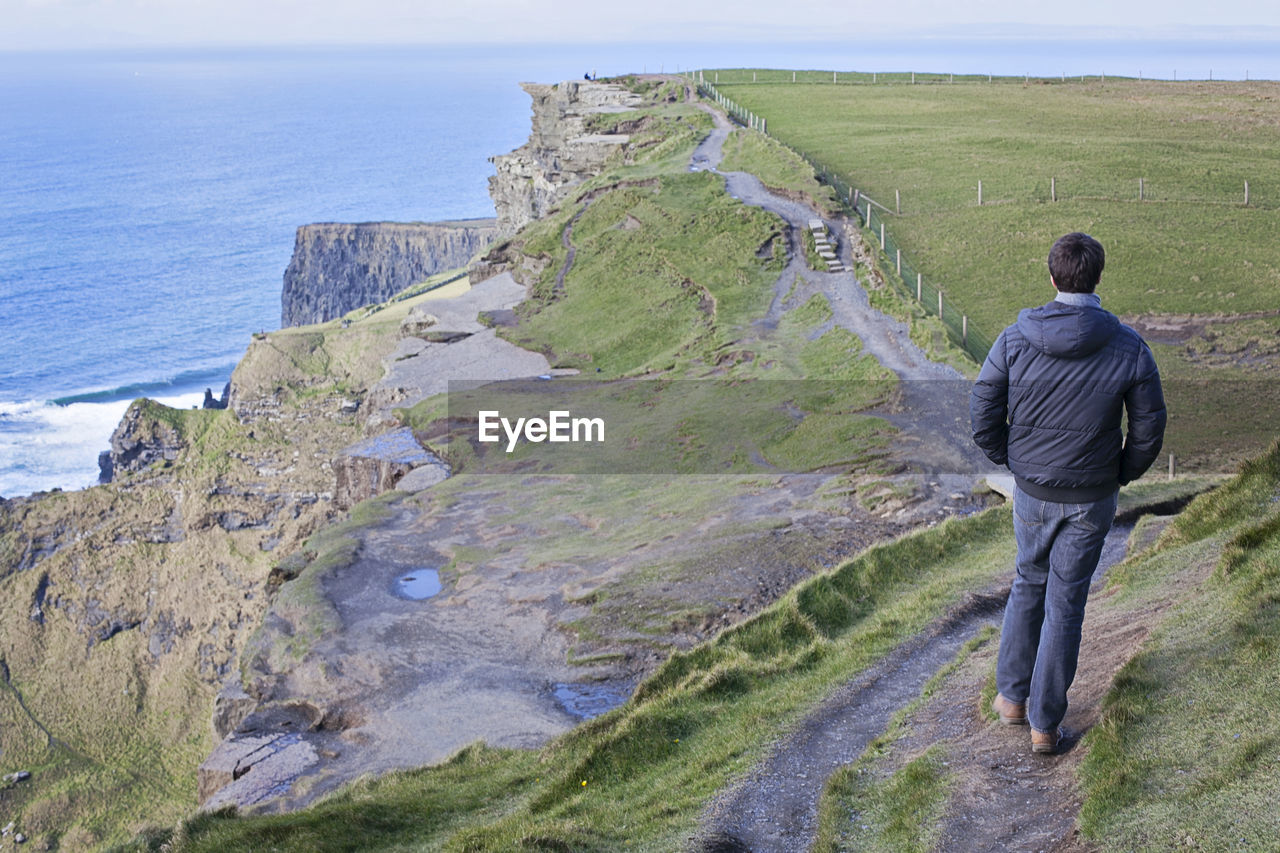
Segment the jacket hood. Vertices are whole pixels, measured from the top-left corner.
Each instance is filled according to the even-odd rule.
[[[1033,347],[1048,355],[1064,358],[1080,358],[1090,355],[1105,346],[1120,329],[1118,317],[1103,309],[1090,306],[1075,306],[1055,301],[1044,306],[1020,311],[1017,323],[1018,330]]]

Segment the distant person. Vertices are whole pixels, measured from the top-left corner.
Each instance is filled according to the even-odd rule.
[[[1071,233],[1057,240],[1049,253],[1048,268],[1057,296],[1045,306],[1021,311],[1016,323],[1003,330],[990,350],[969,398],[974,442],[996,464],[1009,466],[1016,483],[1013,510],[1017,551],[1016,574],[1005,611],[997,665],[995,710],[1004,724],[1030,724],[1033,752],[1056,753],[1065,735],[1060,726],[1067,709],[1067,693],[1076,672],[1083,618],[1091,579],[1116,511],[1118,488],[1140,477],[1154,462],[1162,445],[1167,416],[1158,370],[1150,349],[1137,333],[1103,308],[1095,290],[1104,267],[1104,247],[1087,234]],[[1121,432],[1122,408],[1128,415],[1127,435]]]

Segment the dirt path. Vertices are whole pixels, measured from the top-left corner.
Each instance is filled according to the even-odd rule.
[[[930,360],[925,352],[911,340],[909,326],[871,307],[867,293],[855,276],[853,254],[846,222],[824,220],[837,241],[837,254],[848,271],[840,272],[814,271],[807,266],[802,250],[803,232],[814,219],[823,219],[815,208],[771,192],[756,176],[745,172],[719,172],[724,144],[734,127],[724,114],[705,104],[697,104],[715,121],[715,130],[694,150],[689,169],[713,171],[725,175],[727,192],[744,203],[774,213],[786,221],[789,261],[773,285],[774,295],[769,311],[758,323],[766,330],[776,326],[784,312],[786,296],[800,277],[807,285],[797,293],[801,301],[812,292],[822,292],[831,308],[834,323],[858,336],[866,351],[900,378],[900,399],[894,410],[881,413],[903,430],[898,455],[937,478],[952,475],[946,488],[967,490],[975,476],[995,470],[971,444],[967,417],[970,382],[953,368]]]
[[[818,803],[827,779],[837,769],[856,760],[875,737],[884,732],[893,714],[917,698],[928,679],[955,658],[960,648],[986,626],[999,626],[1008,587],[973,596],[967,604],[900,646],[868,670],[838,689],[774,747],[767,759],[713,804],[706,815],[701,850],[707,853],[738,851],[791,853],[811,848],[815,837]],[[1024,806],[1015,801],[1027,798],[1033,788],[1047,789],[1048,777],[1073,787],[1072,762],[1033,761],[1026,744],[1011,745],[1013,736],[1028,737],[1025,727],[1013,733],[990,724],[980,715],[977,697],[991,660],[989,654],[971,659],[961,668],[969,679],[958,689],[954,675],[937,697],[908,722],[918,731],[914,753],[939,740],[967,732],[988,749],[969,742],[952,751],[952,770],[971,796],[948,826],[948,836],[957,836],[940,849],[960,851],[1024,849],[1009,846],[1010,838],[972,817],[984,810],[1003,825],[1041,826],[1056,839],[1069,834],[1078,806],[1045,796],[1041,789]],[[1095,619],[1087,624],[1082,659],[1091,662],[1072,691],[1072,711],[1066,725],[1092,725],[1102,690],[1145,634],[1145,629],[1100,630]],[[1095,589],[1108,568],[1123,558],[1131,524],[1114,525],[1095,576]],[[971,773],[955,766],[966,755]],[[992,768],[1001,781],[991,782]],[[976,658],[978,681],[972,681]]]
[[[553,291],[556,296],[563,296],[565,279],[573,264],[576,257],[576,248],[572,243],[572,233],[574,226],[578,220],[586,211],[590,204],[590,199],[583,204],[579,211],[565,225],[561,235],[562,244],[567,251],[565,259],[556,276]]]

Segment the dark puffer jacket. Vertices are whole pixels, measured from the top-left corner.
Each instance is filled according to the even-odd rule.
[[[1041,500],[1069,503],[1099,500],[1144,473],[1155,460],[1162,445],[1167,415],[1158,371],[1149,347],[1135,331],[1100,307],[1054,303],[1020,312],[1017,323],[1003,330],[990,351],[969,397],[974,441],[993,462],[1010,467],[1020,488]],[[1128,413],[1128,436],[1121,433],[1122,406]]]

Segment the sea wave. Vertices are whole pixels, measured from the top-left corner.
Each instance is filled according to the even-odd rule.
[[[110,403],[122,401],[131,401],[140,397],[156,398],[159,394],[186,396],[194,387],[209,387],[219,396],[235,364],[220,364],[213,367],[191,369],[183,371],[169,378],[125,384],[112,388],[86,391],[55,398],[49,402],[55,405],[64,407],[76,403]],[[197,404],[203,401],[202,392]]]
[[[127,398],[103,399],[99,397],[78,401],[0,401],[0,495],[11,497],[57,488],[76,489],[94,485],[99,477],[98,454],[109,447],[111,434],[134,397],[152,396],[160,402],[176,408],[199,406],[204,398],[202,390],[161,396],[136,394]],[[228,374],[224,371],[218,384],[220,388]]]

